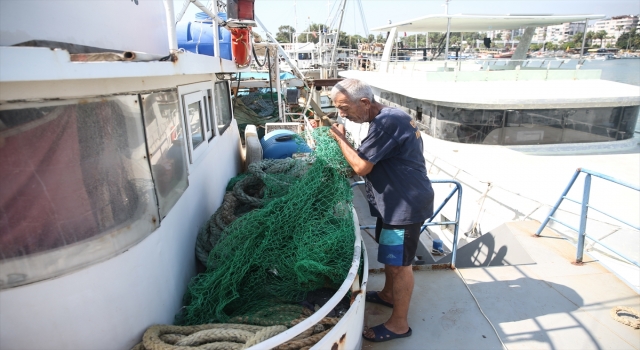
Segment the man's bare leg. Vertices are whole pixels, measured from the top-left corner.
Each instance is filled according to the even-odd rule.
[[[383,288],[379,293],[378,291],[378,296],[383,300],[389,303],[393,304],[394,299],[393,295],[394,277],[392,273],[388,268],[388,265],[385,265],[385,283]]]
[[[403,334],[409,331],[408,318],[408,311],[412,292],[414,285],[414,279],[412,266],[397,266],[385,265],[385,275],[387,279],[385,282],[385,288],[387,288],[388,280],[391,281],[393,296],[393,309],[391,317],[385,323],[385,327],[392,332],[398,334]],[[373,331],[369,329],[364,333],[367,338],[372,338],[375,336]],[[380,294],[385,290],[383,289]]]

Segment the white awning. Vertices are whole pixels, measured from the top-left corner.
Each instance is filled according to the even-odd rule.
[[[439,14],[441,15],[430,15],[417,18],[372,29],[372,31],[388,31],[394,27],[398,27],[398,31],[407,32],[445,32],[447,29],[447,19],[451,17],[450,32],[472,32],[487,31],[509,29],[516,29],[530,26],[539,27],[554,25],[571,22],[582,22],[586,20],[592,20],[605,18],[605,15],[464,15],[462,14],[450,15]]]

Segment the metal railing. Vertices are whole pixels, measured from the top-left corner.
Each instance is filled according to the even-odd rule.
[[[640,263],[636,261],[597,239],[586,234],[587,217],[588,209],[592,209],[613,219],[639,231],[640,227],[632,224],[620,218],[589,205],[589,201],[591,185],[591,176],[595,176],[600,178],[629,188],[640,192],[640,187],[636,186],[597,172],[582,168],[578,168],[571,179],[568,185],[535,234],[539,236],[546,225],[551,220],[560,224],[578,233],[578,238],[576,259],[576,263],[581,264],[583,260],[584,247],[586,238],[592,240],[594,244],[598,244],[640,268]],[[577,228],[553,217],[556,211],[564,199],[581,205],[581,210],[579,227]],[[583,197],[581,201],[566,197],[581,172],[586,174],[584,182]]]
[[[421,228],[420,233],[421,233],[429,226],[439,226],[454,225],[454,234],[452,248],[451,268],[455,269],[456,256],[457,252],[460,215],[462,192],[462,186],[458,181],[452,180],[444,180],[432,179],[431,184],[444,183],[454,184],[455,186],[450,192],[437,209],[436,209],[431,217],[425,221]],[[453,196],[453,195],[457,193],[457,201],[456,212],[454,221],[445,221],[433,222],[434,218],[438,215]],[[375,225],[361,225],[359,229],[375,229]],[[363,185],[365,181],[358,181],[351,184],[352,188],[359,185]]]

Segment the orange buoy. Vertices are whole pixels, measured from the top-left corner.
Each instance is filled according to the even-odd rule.
[[[230,28],[231,34],[231,46],[233,58],[235,62],[238,67],[245,67],[249,65],[251,61],[251,37],[250,39],[251,26],[246,28]]]

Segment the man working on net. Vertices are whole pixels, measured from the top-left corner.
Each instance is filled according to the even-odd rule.
[[[362,337],[371,341],[384,341],[410,336],[412,331],[408,324],[407,315],[414,283],[412,265],[415,255],[422,223],[433,214],[433,191],[426,172],[421,135],[415,123],[409,115],[397,109],[385,106],[375,101],[371,87],[364,82],[354,79],[346,79],[333,86],[331,97],[341,117],[356,123],[370,122],[369,132],[358,149],[354,149],[346,139],[344,125],[333,124],[331,131],[347,161],[357,174],[365,177],[366,192],[371,214],[376,217],[376,241],[379,245],[377,260],[385,265],[385,284],[383,290],[366,292],[366,300],[393,308],[392,315],[386,323],[365,330]]]

